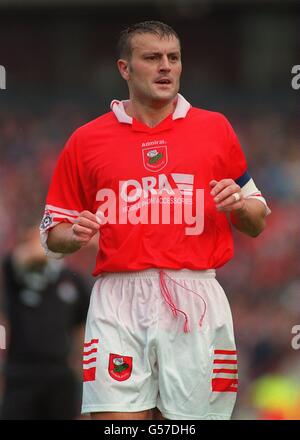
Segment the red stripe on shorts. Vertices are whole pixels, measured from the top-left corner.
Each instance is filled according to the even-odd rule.
[[[96,372],[96,367],[94,367],[87,369],[83,369],[83,380],[84,382],[93,381],[95,380]]]
[[[222,373],[237,374],[238,372],[238,370],[236,369],[231,369],[221,368],[219,369],[213,369],[213,373]]]
[[[99,340],[97,339],[92,339],[91,341],[84,343],[84,347],[88,347],[95,343],[98,343]]]
[[[83,360],[83,364],[88,364],[96,361],[97,360],[96,357],[94,357],[92,358],[87,360]]]
[[[93,353],[96,353],[97,352],[97,348],[94,348],[88,351],[84,351],[83,353],[83,356],[87,356]]]
[[[215,359],[214,362],[214,364],[237,364],[237,360],[220,359]]]
[[[237,387],[238,381],[237,379],[219,378],[215,378],[213,379],[212,380],[212,391],[217,392],[237,392]]]
[[[237,351],[235,350],[214,350],[214,354],[218,354],[233,355],[237,354]]]

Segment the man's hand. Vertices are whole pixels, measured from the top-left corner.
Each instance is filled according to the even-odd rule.
[[[98,216],[88,211],[82,211],[72,226],[70,223],[61,223],[57,225],[52,229],[49,232],[47,243],[48,247],[52,252],[65,254],[72,253],[80,249],[81,247],[86,245],[99,230],[101,222]]]
[[[266,209],[262,202],[253,198],[245,198],[242,193],[240,187],[231,179],[224,179],[218,182],[215,180],[210,181],[211,194],[214,199],[217,210],[221,212],[230,213],[230,219],[235,228],[249,236],[254,237],[258,236],[265,227],[265,218],[267,214]]]
[[[217,211],[229,212],[237,210],[243,210],[245,207],[245,200],[242,194],[240,186],[235,183],[233,179],[224,179],[220,181],[213,180],[210,182],[210,186],[212,189],[211,194],[216,204]]]
[[[100,226],[100,221],[96,215],[88,211],[83,211],[75,221],[71,228],[72,232],[72,240],[76,243],[81,247],[87,244],[92,238],[99,230]]]

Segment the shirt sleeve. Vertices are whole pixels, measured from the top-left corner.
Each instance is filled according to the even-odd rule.
[[[225,118],[226,129],[227,135],[227,151],[226,149],[228,155],[227,160],[227,168],[228,178],[232,178],[235,181],[239,179],[243,176],[245,176],[244,179],[250,177],[246,175],[248,169],[246,158],[243,151],[238,138],[229,121]]]
[[[229,121],[225,118],[227,129],[229,151],[228,156],[228,177],[233,179],[241,188],[243,196],[246,198],[253,198],[263,203],[266,209],[266,215],[270,215],[271,211],[268,206],[266,201],[261,192],[256,186],[254,181],[249,173],[248,168],[247,161],[241,146],[238,138]]]
[[[43,219],[40,226],[41,242],[45,250],[47,256],[55,258],[62,258],[64,254],[55,253],[49,250],[47,246],[47,240],[49,231],[58,224],[64,222],[73,224],[81,212],[85,209],[89,209],[87,205],[87,201],[83,190],[82,175],[80,171],[79,144],[78,137],[76,131],[70,138],[61,153],[58,160],[50,185],[46,201]]]

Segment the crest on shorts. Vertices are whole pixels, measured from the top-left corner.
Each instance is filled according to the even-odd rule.
[[[143,160],[144,166],[147,170],[157,172],[164,168],[166,165],[168,161],[167,150],[167,145],[162,145],[164,146],[159,146],[147,148],[142,149]]]
[[[110,353],[108,370],[111,377],[114,379],[118,381],[124,381],[128,379],[131,375],[132,369],[132,357],[115,354]]]

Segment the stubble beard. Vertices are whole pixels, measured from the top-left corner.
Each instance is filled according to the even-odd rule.
[[[152,107],[166,105],[173,101],[176,96],[178,92],[179,87],[176,87],[166,93],[167,92],[160,92],[159,90],[155,90],[155,86],[150,87],[146,89],[148,90],[141,91],[140,96],[144,102],[149,102],[149,103]]]

